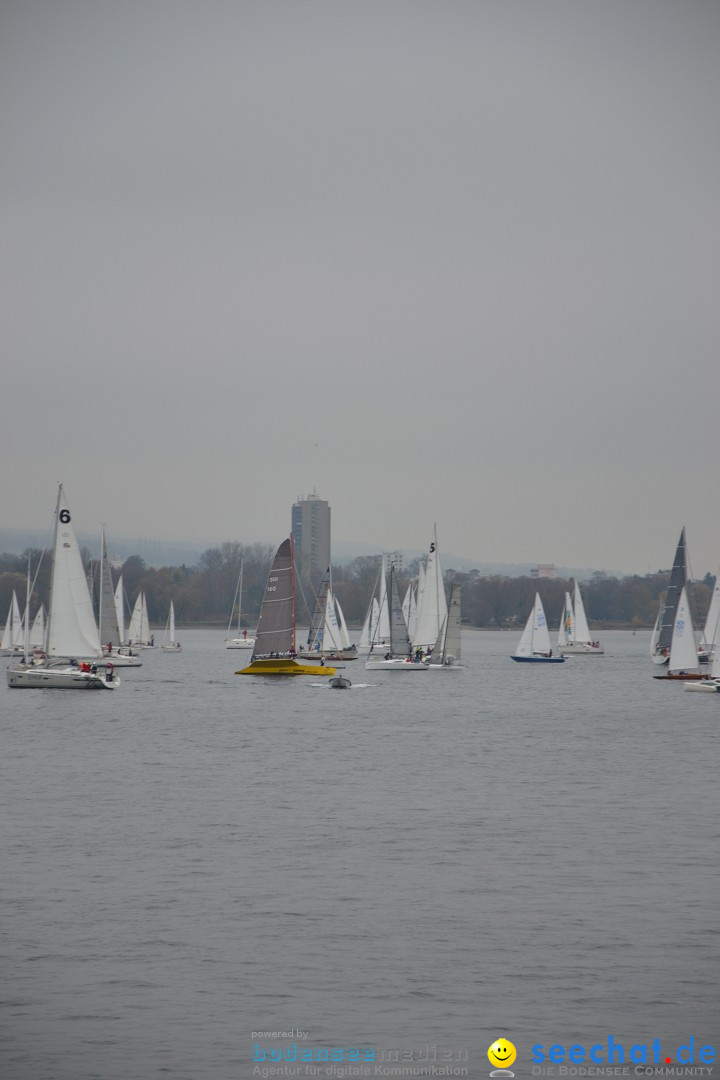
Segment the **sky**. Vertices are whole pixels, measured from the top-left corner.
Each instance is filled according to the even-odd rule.
[[[204,541],[280,541],[289,532],[291,503],[314,489],[332,505],[334,539],[384,549],[424,549],[436,521],[441,549],[485,562],[541,562],[643,573],[669,566],[683,524],[694,572],[715,571],[720,560],[720,505],[717,498],[720,215],[720,5],[704,0],[171,0],[5,0],[0,8],[0,291],[3,419],[2,526],[47,527],[62,480],[79,531],[105,521],[110,534]]]

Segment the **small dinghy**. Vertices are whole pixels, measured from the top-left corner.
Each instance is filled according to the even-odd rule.
[[[329,687],[335,689],[348,689],[352,685],[350,680],[341,676],[337,676],[329,679]]]

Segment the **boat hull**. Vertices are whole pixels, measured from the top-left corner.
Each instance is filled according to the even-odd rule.
[[[654,679],[666,681],[676,681],[709,680],[710,676],[706,674],[688,672],[690,673],[682,672],[678,673],[671,673],[664,675],[653,676]]]
[[[367,661],[364,667],[368,670],[381,670],[409,672],[412,671],[428,671],[428,665],[423,662],[418,662],[398,658],[386,660]]]
[[[577,644],[560,647],[559,652],[564,656],[568,655],[579,656],[585,655],[588,656],[597,656],[604,655],[604,650],[600,647],[596,648],[588,645],[580,645]]]
[[[343,677],[330,678],[329,687],[335,689],[346,689],[351,688],[351,681]]]
[[[181,645],[178,643],[171,645],[165,645],[161,646],[161,651],[168,653],[177,653],[181,651]]]
[[[514,661],[520,663],[536,663],[553,664],[565,662],[566,657],[562,656],[554,657],[516,656],[509,657]]]
[[[241,638],[231,639],[226,641],[226,648],[234,650],[253,650],[255,643],[255,639],[253,638],[243,639]]]
[[[686,682],[684,689],[688,691],[714,693],[720,693],[720,679],[710,679],[708,680]]]
[[[334,676],[336,672],[335,668],[318,665],[303,665],[291,658],[260,658],[252,661],[249,666],[234,673],[240,675],[287,676],[309,675],[316,676]]]
[[[83,672],[76,668],[31,666],[9,667],[7,672],[8,686],[12,688],[25,688],[91,690],[98,690],[102,689],[113,690],[119,686],[120,681],[116,676],[110,680],[105,675]]]

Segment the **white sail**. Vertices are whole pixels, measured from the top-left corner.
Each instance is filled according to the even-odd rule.
[[[13,620],[12,616],[13,610],[13,605],[11,600],[4,629],[0,643],[0,650],[4,653],[9,652],[12,648],[13,626]],[[13,598],[16,596],[13,592]]]
[[[709,656],[711,656],[711,650],[714,646],[716,630],[720,619],[720,568],[719,568],[706,619],[703,635],[703,640]]]
[[[346,622],[339,600],[335,597],[335,604],[337,611],[337,615],[339,624],[340,632],[341,647],[344,649],[349,649],[352,647]]]
[[[128,640],[130,644],[140,644],[142,639],[142,593],[139,593],[136,599],[131,616],[128,631]]]
[[[62,486],[60,484],[56,513],[54,554],[48,626],[48,655],[64,657],[97,657],[101,655],[99,636],[93,613],[92,602],[70,513]]]
[[[686,672],[697,672],[699,668],[697,650],[686,587],[682,587],[673,629],[670,653],[669,668],[669,673]]]
[[[435,528],[429,551],[423,589],[418,601],[417,619],[414,636],[412,640],[413,647],[427,648],[434,645],[447,615],[447,604]]]
[[[120,575],[114,595],[114,602],[121,644],[125,642],[124,605],[124,601],[123,582],[122,575]]]
[[[44,606],[41,605],[33,621],[29,636],[29,646],[32,648],[44,648],[45,642],[45,619]]]
[[[12,644],[13,648],[17,649],[22,647],[24,642],[24,620],[20,612],[18,600],[15,591],[13,591],[12,604]]]
[[[174,604],[172,600],[170,602],[168,619],[162,643],[162,650],[166,652],[178,652],[181,648],[180,643],[176,640],[175,619]]]
[[[452,584],[450,602],[448,609],[448,613],[429,660],[431,666],[447,666],[456,664],[461,658],[461,623],[460,602],[461,586],[457,584]]]
[[[328,588],[325,606],[325,614],[322,644],[323,650],[332,651],[342,651],[342,644],[339,623],[338,623],[333,594],[331,588]]]
[[[591,644],[592,642],[583,602],[578,583],[575,580],[574,595],[574,641],[577,643]]]
[[[359,644],[359,648],[369,648],[372,642],[373,611],[377,601],[375,597],[372,597],[370,602],[362,629]]]
[[[145,645],[149,645],[151,641],[151,636],[146,598],[144,592],[141,593],[142,600],[141,605],[141,642]]]
[[[412,593],[412,583],[409,583],[402,603],[402,607],[403,615],[409,628],[409,621]]]
[[[373,643],[377,645],[378,643],[387,644],[390,640],[390,602],[388,594],[387,583],[384,570],[381,570],[378,601],[378,617],[373,638],[372,639]]]
[[[710,672],[712,678],[720,680],[720,613],[719,613],[714,632],[712,642],[708,642],[708,651],[712,658]]]
[[[535,602],[527,622],[515,655],[520,656],[531,656],[535,655],[550,656],[551,652],[550,639],[544,610],[539,593],[536,593]]]

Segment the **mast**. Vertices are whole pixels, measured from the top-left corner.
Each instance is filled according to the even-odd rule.
[[[57,557],[56,559],[58,535],[60,506],[62,493],[62,483],[59,483],[54,520],[53,551],[53,555],[50,588],[50,600],[46,628],[46,641],[49,649],[49,645],[51,638],[51,632],[53,617],[53,605],[52,600],[54,593]]]

